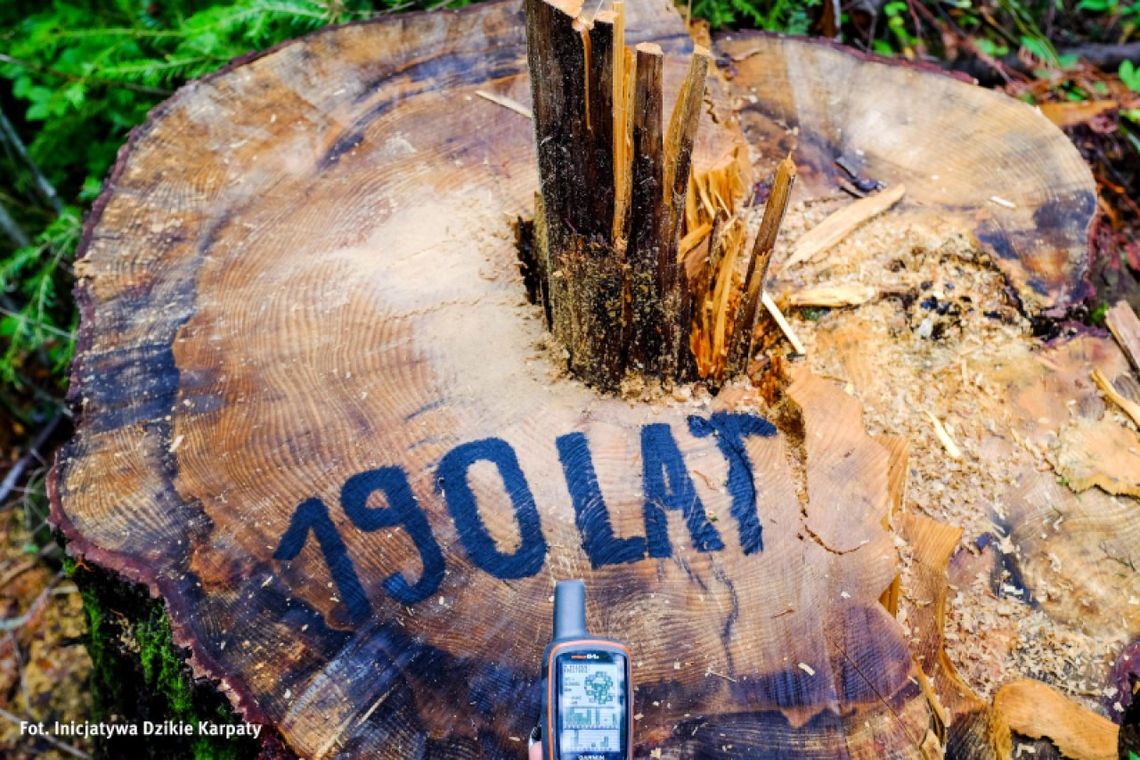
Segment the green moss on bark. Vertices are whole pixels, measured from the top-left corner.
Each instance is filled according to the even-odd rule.
[[[241,722],[223,696],[208,682],[195,678],[186,661],[188,653],[175,645],[170,623],[163,602],[151,598],[143,586],[127,583],[101,570],[79,566],[69,557],[64,566],[81,591],[88,627],[86,645],[92,661],[91,684],[94,708],[90,721],[137,725],[138,736],[99,737],[95,742],[98,757],[115,757],[210,760],[236,760],[260,756],[263,746],[249,736],[232,739],[199,734],[195,729],[189,736],[164,736],[144,735],[144,725],[169,722],[197,727],[200,721],[216,724],[237,724]]]

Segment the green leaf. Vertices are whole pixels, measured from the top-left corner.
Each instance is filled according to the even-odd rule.
[[[1009,51],[1006,45],[998,44],[987,38],[979,37],[974,40],[975,45],[979,51],[988,56],[997,58],[1006,55]]]
[[[1022,48],[1026,50],[1038,59],[1047,63],[1059,63],[1058,58],[1055,51],[1049,43],[1042,38],[1028,35],[1022,35],[1019,41]]]
[[[1140,71],[1130,60],[1126,60],[1120,63],[1118,71],[1118,75],[1121,81],[1131,90],[1135,92],[1140,92]]]

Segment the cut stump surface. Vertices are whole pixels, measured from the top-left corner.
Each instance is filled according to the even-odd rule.
[[[456,13],[410,14],[319,32],[183,88],[134,133],[90,219],[77,269],[82,320],[71,395],[81,412],[77,435],[56,461],[52,512],[78,554],[148,585],[163,598],[197,673],[216,679],[248,718],[269,723],[299,756],[518,758],[538,713],[540,654],[550,635],[550,595],[557,578],[586,579],[590,631],[630,642],[634,655],[637,751],[663,750],[663,757],[754,756],[760,750],[823,758],[867,753],[920,757],[948,720],[888,603],[900,569],[889,521],[904,499],[906,441],[869,436],[856,389],[794,365],[775,394],[738,379],[713,397],[686,388],[648,400],[603,396],[567,376],[537,307],[527,303],[511,221],[533,211],[537,180],[532,121],[475,90],[528,105],[530,96],[521,6],[500,1]],[[1068,306],[1080,288],[1093,190],[1079,157],[1023,107],[938,75],[863,61],[824,46],[759,37],[725,43],[734,77],[709,96],[694,152],[695,170],[724,158],[736,115],[756,152],[760,177],[789,150],[817,188],[836,172],[828,155],[858,148],[866,171],[908,185],[906,208],[966,220],[1031,310]],[[677,93],[692,42],[667,2],[645,2],[628,9],[627,42],[654,41],[666,52],[665,93]],[[1003,132],[976,131],[971,157],[947,155],[944,124],[920,121],[944,108],[953,118],[1007,124]],[[890,99],[876,107],[864,95],[878,78],[903,79],[915,112]],[[761,61],[787,92],[778,96],[742,83]],[[809,83],[821,116],[787,101]],[[989,173],[975,193],[965,161]],[[799,125],[798,146],[774,129]],[[941,555],[926,581],[945,572]]]

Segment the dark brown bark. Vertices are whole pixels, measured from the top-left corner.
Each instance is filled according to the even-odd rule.
[[[605,390],[616,390],[628,370],[674,380],[687,355],[688,291],[677,256],[693,150],[710,58],[706,50],[697,50],[670,120],[668,138],[663,128],[663,87],[664,54],[657,44],[643,43],[630,53],[623,44],[621,6],[590,21],[570,14],[577,8],[536,0],[527,0],[528,40],[542,196],[536,269],[547,272],[551,331],[567,350],[570,370],[590,385]],[[581,128],[565,123],[580,111]]]
[[[632,123],[632,180],[628,245],[630,288],[630,327],[629,360],[631,366],[650,373],[669,372],[672,367],[664,366],[662,326],[668,318],[661,281],[669,276],[662,269],[662,259],[668,259],[669,253],[660,237],[664,218],[662,109],[662,73],[663,53],[656,44],[641,44],[636,51]]]

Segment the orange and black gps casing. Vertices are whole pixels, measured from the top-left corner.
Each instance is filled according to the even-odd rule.
[[[615,640],[588,635],[585,624],[585,594],[584,585],[581,580],[559,581],[555,590],[554,617],[554,636],[543,655],[544,674],[543,707],[540,721],[544,760],[632,760],[632,719],[633,713],[631,661],[630,652],[626,645]],[[605,663],[611,666],[620,662],[625,682],[619,686],[619,694],[624,704],[619,705],[621,721],[617,746],[603,750],[569,750],[560,746],[563,733],[560,723],[560,709],[562,665],[579,662],[585,663]]]

